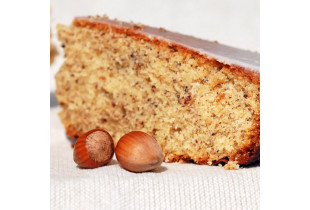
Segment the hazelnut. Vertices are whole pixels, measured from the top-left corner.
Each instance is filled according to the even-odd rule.
[[[74,160],[80,167],[85,168],[96,168],[108,164],[111,160],[113,156],[114,152],[114,146],[113,139],[107,131],[100,129],[93,129],[84,134],[78,138],[75,144],[74,149]]]
[[[125,169],[134,172],[143,172],[147,171],[152,170],[160,166],[163,160],[164,156],[163,156],[161,148],[155,139],[149,135],[143,132],[139,131],[133,131],[120,138],[117,144],[115,151],[116,157],[121,166]]]

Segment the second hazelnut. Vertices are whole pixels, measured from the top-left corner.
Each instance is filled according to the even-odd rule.
[[[118,161],[123,168],[133,172],[143,172],[152,170],[160,166],[163,161],[164,157],[160,146],[156,140],[151,136],[143,132],[139,131],[133,131],[120,138],[118,142],[115,150],[115,154]]]

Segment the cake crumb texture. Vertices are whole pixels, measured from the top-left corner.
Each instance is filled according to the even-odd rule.
[[[235,170],[239,169],[239,163],[238,165],[237,161],[228,161],[228,162],[224,167],[225,170]]]
[[[201,164],[215,165],[221,163],[227,163],[224,169],[237,169],[240,163],[246,165],[259,159],[260,93],[259,76],[253,77],[244,72],[242,68],[230,66],[206,58],[177,45],[173,46],[163,41],[130,34],[120,29],[109,27],[96,28],[90,25],[81,26],[76,23],[70,26],[58,25],[58,36],[63,44],[66,59],[56,77],[57,88],[56,96],[62,109],[59,115],[70,137],[75,139],[83,133],[94,128],[101,128],[109,131],[116,144],[121,136],[133,130],[140,130],[153,136],[159,143],[165,155],[165,162],[193,162]]]

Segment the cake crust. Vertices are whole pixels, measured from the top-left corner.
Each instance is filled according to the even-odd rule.
[[[237,66],[253,71],[259,72],[260,66],[260,56],[258,53],[249,51],[242,50],[220,44],[216,41],[213,42],[186,35],[168,31],[162,28],[155,28],[139,24],[129,23],[98,17],[78,17],[74,19],[73,25],[82,27],[87,26],[101,30],[109,31],[110,30],[117,33],[127,34],[129,36],[134,36],[140,39],[156,43],[160,42],[161,44],[166,43],[172,51],[177,50],[173,47],[176,45],[181,46],[187,51],[188,49],[191,53],[203,55],[209,59],[215,60],[223,64],[227,64],[231,66]]]
[[[172,40],[159,39],[157,34],[151,34],[155,29],[160,33],[167,33],[167,31],[163,29],[156,29],[148,27],[124,23],[103,18],[96,18],[88,17],[86,18],[75,18],[73,24],[78,27],[86,27],[95,28],[104,31],[112,31],[119,34],[124,34],[138,40],[143,40],[154,44],[162,48],[170,48],[172,52],[177,51],[182,54],[190,54],[197,62],[202,64],[206,62],[211,63],[216,66],[227,69],[235,76],[248,80],[259,87],[260,83],[259,64],[256,62],[248,62],[251,64],[246,64],[247,61],[238,61],[236,62],[232,61],[226,62],[220,61],[216,56],[214,57],[183,45],[177,42],[172,42]],[[259,161],[260,157],[260,115],[258,114],[255,118],[255,122],[251,129],[251,136],[246,137],[248,140],[244,147],[237,151],[229,157],[226,157],[210,162],[208,157],[198,157],[194,160],[190,157],[186,155],[171,154],[165,157],[165,162],[194,162],[200,164],[218,165],[223,163],[226,164],[230,161],[237,161],[239,165],[247,165]],[[76,139],[83,133],[77,130],[69,123],[64,122],[67,134],[71,139]]]

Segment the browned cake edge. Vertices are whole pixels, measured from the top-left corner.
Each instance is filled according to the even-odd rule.
[[[119,27],[114,24],[109,24],[103,21],[92,21],[91,19],[79,18],[75,18],[73,22],[74,25],[80,27],[89,27],[94,28],[105,31],[113,31],[114,33],[125,34],[134,38],[138,40],[143,40],[152,43],[161,47],[165,48],[169,47],[172,52],[176,50],[183,54],[191,54],[192,57],[196,59],[198,63],[212,63],[213,65],[225,67],[229,68],[230,70],[235,76],[250,80],[253,83],[260,87],[260,73],[237,65],[231,64],[225,64],[220,62],[214,58],[211,58],[204,54],[200,54],[200,53],[196,51],[175,43],[169,43],[166,41],[155,37],[151,38],[145,34],[141,33],[141,26],[133,25],[130,27]],[[251,129],[252,133],[249,137],[251,140],[245,147],[236,152],[234,156],[229,158],[223,158],[212,162],[212,165],[222,164],[222,163],[226,164],[230,160],[237,161],[239,165],[248,165],[256,162],[260,160],[260,113],[255,119],[256,123],[254,125]],[[75,140],[82,134],[78,131],[74,130],[73,126],[69,124],[65,125],[66,133],[69,137]],[[193,161],[190,157],[182,155],[175,155],[169,157],[169,162],[193,162]],[[208,164],[208,160],[203,157],[194,162],[199,164]]]

